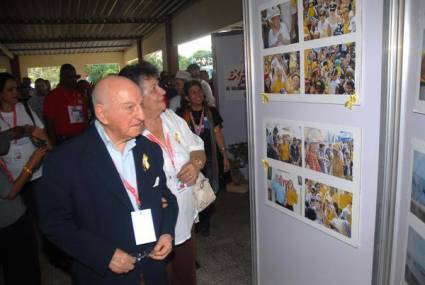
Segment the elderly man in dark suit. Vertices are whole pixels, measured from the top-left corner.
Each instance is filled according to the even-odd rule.
[[[139,135],[143,125],[144,115],[141,108],[142,98],[140,88],[128,79],[121,77],[111,76],[99,82],[93,93],[93,102],[97,120],[94,125],[83,134],[59,147],[46,157],[44,165],[43,186],[39,194],[40,210],[40,226],[45,235],[73,258],[71,271],[73,284],[140,284],[142,274],[146,284],[167,284],[164,259],[171,252],[178,209],[176,199],[166,186],[166,180],[163,170],[163,159],[161,149],[155,144]],[[164,199],[168,205],[164,208]]]

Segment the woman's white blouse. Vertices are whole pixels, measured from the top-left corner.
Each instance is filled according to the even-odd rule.
[[[175,244],[177,245],[182,243],[191,238],[191,231],[194,221],[198,218],[198,213],[195,207],[194,199],[192,191],[192,186],[188,187],[182,184],[176,177],[182,166],[188,162],[190,158],[190,152],[200,150],[204,150],[204,145],[203,140],[192,132],[185,121],[172,110],[168,109],[161,114],[162,125],[165,139],[168,139],[172,148],[171,154],[161,147],[163,155],[164,161],[163,169],[167,178],[167,185],[171,192],[176,196],[178,204],[179,210],[175,231]],[[145,129],[143,135],[149,138],[150,132]]]

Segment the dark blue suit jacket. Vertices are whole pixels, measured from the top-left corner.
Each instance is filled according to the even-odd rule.
[[[133,280],[138,280],[140,272],[133,271],[128,274],[115,274],[108,270],[108,265],[117,247],[129,253],[142,251],[150,245],[136,245],[132,226],[131,215],[133,208],[119,175],[108,152],[95,127],[93,125],[87,132],[65,144],[59,147],[47,156],[44,165],[43,184],[38,195],[40,210],[40,226],[46,237],[74,258],[73,275],[75,283],[82,284],[133,284]],[[136,145],[133,149],[138,184],[138,188],[142,209],[151,209],[157,238],[166,233],[171,234],[174,238],[174,231],[178,210],[176,199],[166,186],[166,180],[163,170],[163,158],[161,149],[155,144],[141,136],[136,141]],[[148,157],[150,168],[143,167],[142,158],[144,154]],[[161,196],[168,201],[168,208],[162,209]],[[159,177],[159,185],[153,187],[157,177]]]

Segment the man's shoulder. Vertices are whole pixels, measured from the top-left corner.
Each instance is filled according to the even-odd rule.
[[[81,157],[81,154],[87,151],[89,154],[90,150],[90,147],[95,144],[99,143],[100,146],[101,140],[96,138],[96,131],[94,127],[90,127],[80,135],[73,138],[67,141],[53,149],[51,156],[56,157],[62,157],[60,158],[66,157],[70,158]]]

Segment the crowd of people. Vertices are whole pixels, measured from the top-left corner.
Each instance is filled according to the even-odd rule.
[[[350,43],[348,44],[342,44],[319,48],[310,49],[305,51],[305,58],[306,62],[305,67],[305,90],[306,94],[332,94],[330,95],[346,94],[350,95],[355,94],[355,43]]]
[[[303,0],[304,22],[304,40],[309,40],[341,35],[356,32],[356,0]]]
[[[301,158],[302,152],[301,148],[302,146],[301,139],[296,137],[292,134],[286,133],[280,133],[278,126],[271,128],[266,128],[267,150],[267,157],[289,163],[300,167],[302,162]]]
[[[348,237],[351,237],[352,213],[352,193],[341,190],[309,179],[305,179],[305,217],[335,231]]]
[[[109,75],[94,85],[82,80],[71,63],[60,66],[60,83],[51,91],[49,81],[37,78],[34,89],[26,78],[18,89],[18,80],[8,73],[0,73],[0,212],[0,248],[7,256],[1,259],[6,284],[40,284],[40,268],[38,260],[38,244],[35,231],[40,230],[43,237],[43,248],[53,264],[67,270],[71,267],[72,278],[76,284],[140,284],[142,279],[147,284],[196,284],[196,256],[195,231],[207,237],[210,233],[210,221],[215,208],[213,203],[200,213],[197,209],[192,192],[200,173],[207,177],[216,194],[226,184],[223,178],[230,166],[222,131],[223,119],[216,108],[212,88],[197,64],[190,65],[186,71],[180,70],[174,79],[164,73],[160,78],[155,67],[147,61],[125,67],[116,75]]]
[[[352,180],[353,172],[353,142],[351,141],[344,142],[343,141],[331,143],[305,142],[305,147],[306,151],[305,158],[306,167],[312,170],[316,171],[337,177],[343,178],[348,180]]]

